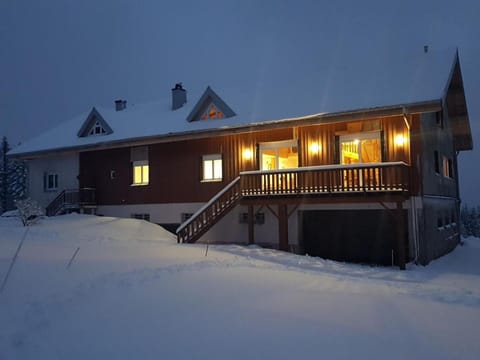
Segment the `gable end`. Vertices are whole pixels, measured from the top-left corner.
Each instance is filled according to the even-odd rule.
[[[473,143],[467,107],[462,76],[458,54],[457,52],[456,58],[449,81],[447,92],[445,98],[446,106],[447,104],[448,115],[452,122],[452,126],[454,138],[455,151],[471,150],[473,147]]]

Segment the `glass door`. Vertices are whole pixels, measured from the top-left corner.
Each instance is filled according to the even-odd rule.
[[[265,171],[298,168],[298,144],[296,140],[287,140],[289,141],[284,141],[264,143],[259,143],[260,165],[260,170]],[[269,192],[276,191],[289,191],[294,189],[296,185],[296,174],[286,172],[282,173],[268,174],[262,174],[262,189]]]
[[[378,163],[382,161],[381,156],[381,139],[380,132],[376,132],[372,133],[360,133],[343,136],[340,137],[340,150],[341,154],[340,163],[343,165],[373,163]],[[379,180],[379,173],[377,168],[374,172],[367,168],[365,169],[360,169],[344,170],[343,179],[344,177],[344,186],[350,188],[355,188],[363,185],[367,182],[370,184],[378,184]]]
[[[298,167],[298,145],[296,140],[291,140],[287,141],[273,142],[259,144],[260,160],[260,170],[272,170],[296,168]]]

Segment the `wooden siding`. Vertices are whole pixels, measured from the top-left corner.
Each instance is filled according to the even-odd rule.
[[[163,203],[201,202],[207,201],[219,191],[242,171],[255,170],[258,166],[256,156],[248,160],[242,159],[242,151],[247,148],[256,153],[256,144],[263,142],[287,140],[292,139],[292,128],[255,132],[168,143],[149,144],[149,184],[144,186],[131,186],[132,180],[132,166],[130,160],[130,147],[80,153],[80,187],[91,187],[97,189],[97,199],[99,205],[109,205]],[[223,154],[223,180],[218,182],[201,182],[202,162],[202,156],[210,154]],[[115,171],[115,178],[111,179],[111,171]]]
[[[243,171],[259,170],[258,143],[298,139],[299,151],[299,167],[336,164],[339,149],[334,137],[339,135],[371,130],[382,131],[384,147],[383,161],[388,162],[402,161],[410,165],[409,131],[402,116],[376,119],[368,119],[363,122],[322,124],[257,131],[206,138],[157,143],[148,145],[150,175],[148,186],[132,186],[132,165],[130,159],[130,147],[84,152],[80,154],[80,187],[96,188],[99,205],[206,202],[223,188]],[[201,178],[202,170],[202,155],[222,154],[223,162],[223,180],[218,182],[203,182]],[[408,141],[400,148],[394,145],[394,139],[401,133]],[[314,142],[321,146],[317,153],[310,152],[310,145]],[[245,159],[242,154],[247,148],[254,155],[249,159]]]

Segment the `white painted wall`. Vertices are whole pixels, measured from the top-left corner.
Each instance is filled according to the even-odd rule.
[[[99,206],[97,214],[101,215],[127,218],[136,213],[149,213],[151,222],[163,224],[181,223],[181,213],[195,213],[204,203],[182,203],[180,204],[147,204],[131,205]],[[199,242],[220,243],[231,243],[248,244],[248,224],[240,222],[240,215],[248,211],[247,206],[239,206],[233,209],[212,228],[200,238]],[[299,247],[299,211],[310,210],[371,210],[396,209],[396,203],[345,203],[323,204],[302,204],[295,209],[293,205],[287,208],[290,214],[288,226],[289,230],[289,245],[294,252]],[[277,206],[270,206],[271,210],[266,207],[255,206],[254,212],[260,211],[265,214],[265,224],[254,224],[254,239],[256,244],[276,248],[278,247],[278,219],[271,211],[278,212]],[[409,209],[409,226],[412,227],[412,222],[410,216],[410,201],[405,201],[403,205],[405,209]]]
[[[31,159],[27,161],[28,171],[28,196],[39,203],[44,209],[62,191],[66,189],[79,189],[78,177],[79,171],[79,157],[78,153],[64,153],[66,154],[51,155],[47,157]],[[45,191],[44,186],[44,173],[58,173],[58,189],[53,191]]]
[[[130,218],[132,214],[149,214],[151,223],[166,224],[181,223],[181,213],[195,213],[204,203],[172,203],[170,204],[147,204],[125,205],[102,205],[97,207],[97,215],[111,216],[114,217]]]

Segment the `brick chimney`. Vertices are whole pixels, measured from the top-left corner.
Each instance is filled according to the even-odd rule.
[[[126,109],[127,100],[115,100],[115,110],[117,111],[121,111],[125,109]]]
[[[186,102],[187,101],[186,96],[186,90],[182,88],[182,83],[178,83],[174,85],[176,86],[172,89],[172,110],[175,110],[181,108]]]

